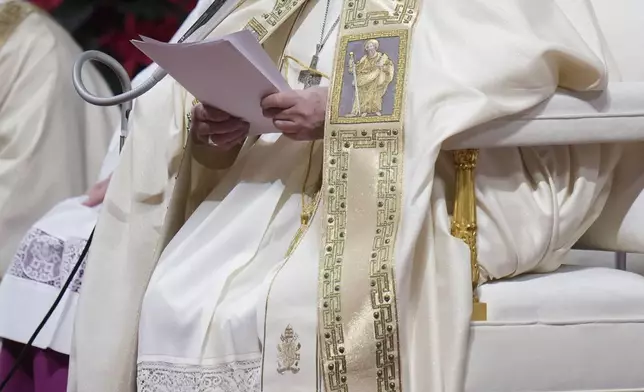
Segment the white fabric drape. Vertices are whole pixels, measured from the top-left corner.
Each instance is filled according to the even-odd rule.
[[[96,178],[118,115],[115,109],[98,108],[83,102],[76,93],[72,85],[70,71],[76,54],[80,53],[79,48],[62,28],[43,13],[36,11],[28,15],[15,29],[0,49],[0,69],[4,81],[0,86],[0,209],[0,272],[4,272],[8,267],[21,239],[33,223],[56,203],[69,197],[83,193]],[[89,69],[84,76],[89,89],[103,95],[110,93],[108,87],[95,69]],[[12,7],[8,2],[1,7]]]
[[[60,289],[80,255],[92,230],[96,223],[101,205],[91,208],[82,205],[86,198],[75,196],[59,203],[33,224],[26,235],[22,232],[15,234],[23,239],[15,254],[8,273],[0,284],[0,337],[23,343],[27,341],[59,293]],[[106,155],[104,150],[90,153],[93,162],[97,163],[98,157],[105,157],[100,168],[94,163],[82,188],[78,186],[73,193],[65,196],[80,195],[96,181],[98,171],[98,181],[107,178],[118,164],[120,125],[115,114],[116,108],[103,109],[83,103],[90,110],[97,113],[110,112],[109,121],[95,115],[80,130],[88,134],[82,138],[101,138],[105,148],[107,143],[106,132],[114,132]],[[84,269],[83,265],[69,292],[34,343],[37,348],[48,348],[66,354],[70,352],[74,318]],[[66,47],[72,45],[70,38],[50,21],[39,15],[35,21],[25,21],[32,30],[19,33],[25,36],[17,41],[24,43],[28,38],[35,39],[44,27],[51,30],[55,28],[57,43]],[[177,40],[213,1],[201,0],[172,39]],[[64,53],[64,62],[59,65],[61,74],[70,75],[73,62],[80,52],[76,46]],[[96,90],[93,84],[104,85],[99,76],[92,70],[92,84],[86,82],[90,90],[102,96],[111,95],[106,89]],[[133,79],[133,86],[138,85],[152,74],[157,65],[150,65]],[[73,89],[68,92],[68,99],[74,102],[81,100]],[[71,173],[64,176],[65,179],[74,177]],[[65,77],[66,82],[71,83],[70,77]],[[38,23],[42,24],[37,29],[33,26]],[[98,128],[101,134],[94,135]]]
[[[297,228],[297,191],[290,190],[301,178],[306,149],[289,140],[268,138],[242,152],[226,178],[200,207],[166,249],[152,281],[148,282],[166,240],[186,219],[183,206],[191,193],[173,180],[186,178],[179,163],[184,141],[185,92],[170,81],[157,85],[133,116],[134,136],[126,147],[127,160],[117,170],[92,254],[77,324],[70,391],[133,391],[139,305],[144,287],[150,284],[141,319],[141,358],[152,366],[143,367],[141,390],[163,390],[164,385],[148,383],[156,371],[173,386],[196,391],[194,381],[213,374],[250,375],[253,382],[229,387],[233,391],[257,391],[258,345],[248,325],[257,319],[257,339],[262,339],[266,285],[280,264],[287,231]],[[469,249],[449,233],[453,172],[450,156],[440,154],[442,140],[479,124],[527,109],[550,97],[558,87],[580,90],[602,89],[606,82],[605,45],[589,2],[576,0],[518,1],[422,0],[412,42],[405,117],[406,131],[403,213],[395,256],[405,391],[462,391],[471,305]],[[563,255],[600,213],[611,187],[611,172],[621,153],[620,147],[608,146],[572,147],[498,150],[481,153],[477,181],[481,237],[480,261],[491,277],[499,278],[529,271],[557,269]],[[283,282],[278,289],[296,298],[315,282],[310,281],[313,272],[296,281]],[[298,260],[306,269],[316,269],[320,251],[313,244]],[[230,26],[252,18],[248,6],[232,16]],[[295,300],[269,312],[294,314]],[[249,289],[265,275],[261,290]],[[278,335],[263,344],[274,345]],[[313,12],[305,14],[314,25]]]
[[[229,390],[253,390],[258,387],[261,352],[260,338],[257,328],[263,329],[263,317],[257,318],[258,307],[265,303],[265,287],[284,258],[290,243],[300,224],[301,190],[308,166],[310,143],[295,142],[278,135],[264,135],[245,156],[240,157],[225,179],[198,208],[164,251],[152,277],[143,304],[140,325],[139,356],[139,390],[152,391],[177,385],[189,386],[188,374],[196,369],[207,374],[208,379],[234,383],[239,363],[244,363],[243,370],[253,375],[253,385],[242,383]],[[311,37],[319,37],[326,9],[326,1],[308,3],[302,12],[306,17],[296,22],[285,50],[286,54],[306,64],[315,53],[315,45],[311,45]],[[320,54],[318,70],[330,75],[337,34],[332,34]],[[300,66],[289,60],[284,71],[292,88],[302,89],[304,85],[298,81]],[[321,164],[321,142],[317,142],[312,159],[311,180],[319,179]],[[330,6],[327,21],[327,32],[340,14],[342,4],[338,1]],[[328,85],[328,80],[322,80],[322,86]],[[161,378],[166,384],[157,383]]]

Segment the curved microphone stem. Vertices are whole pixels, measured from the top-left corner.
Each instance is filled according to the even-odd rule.
[[[128,119],[132,106],[132,100],[150,89],[156,84],[154,75],[143,84],[136,89],[132,91],[132,85],[128,74],[118,61],[106,54],[98,51],[88,51],[81,54],[75,63],[73,69],[73,83],[77,92],[85,101],[98,106],[112,106],[121,104],[121,121],[120,144],[120,150],[122,149],[128,133]],[[118,96],[112,97],[99,97],[92,94],[86,89],[82,79],[82,69],[86,62],[93,60],[101,62],[110,68],[118,77],[122,89],[124,93]]]
[[[98,106],[110,106],[121,105],[121,149],[128,132],[128,119],[132,106],[132,101],[147,92],[166,76],[167,72],[159,68],[154,71],[151,77],[146,80],[140,85],[133,89],[129,76],[119,62],[107,54],[97,51],[88,51],[81,54],[74,64],[73,71],[73,84],[78,93],[85,101]],[[246,0],[214,0],[209,7],[178,41],[180,43],[185,41],[196,42],[204,39],[235,9]],[[82,69],[86,62],[94,60],[101,62],[111,69],[118,76],[124,93],[111,97],[99,97],[89,92],[82,81]]]

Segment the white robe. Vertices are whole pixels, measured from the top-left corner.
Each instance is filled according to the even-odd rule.
[[[92,286],[86,286],[76,326],[76,348],[70,391],[133,391],[139,301],[154,269],[144,302],[140,327],[140,388],[145,391],[168,390],[194,391],[212,385],[233,391],[256,391],[262,371],[260,349],[272,355],[287,320],[302,325],[303,357],[315,358],[316,335],[310,321],[317,316],[317,268],[321,219],[319,214],[284,270],[278,271],[298,223],[299,190],[308,153],[306,145],[266,136],[253,146],[247,145],[227,175],[192,215],[190,203],[200,199],[185,184],[187,166],[179,163],[184,144],[185,93],[168,81],[157,86],[132,124],[142,130],[127,144],[128,161],[118,168],[99,229],[94,261],[88,268]],[[532,3],[441,0],[422,2],[412,41],[407,97],[405,161],[403,213],[396,253],[404,391],[459,391],[463,387],[471,302],[468,247],[448,233],[453,170],[448,158],[438,157],[442,139],[503,115],[520,112],[548,98],[558,86],[581,90],[602,88],[606,80],[602,38],[595,28],[592,10],[587,2],[562,0]],[[600,213],[611,186],[611,171],[621,154],[618,146],[586,146],[481,152],[477,182],[481,235],[481,263],[492,278],[558,267],[561,257]],[[308,360],[293,387],[309,391],[316,386],[314,361]],[[268,307],[266,296],[274,273],[279,272],[271,291],[287,300]],[[165,124],[168,132],[164,140],[151,136]],[[264,370],[275,371],[275,361],[267,359]],[[252,16],[248,8],[238,12],[239,19]],[[174,110],[170,118],[160,119],[157,113]],[[165,243],[181,225],[182,229],[166,248]],[[289,272],[292,279],[278,278]],[[164,164],[169,170],[153,169]]]
[[[322,222],[319,213],[301,246],[285,267],[281,266],[287,249],[299,225],[300,194],[297,190],[304,177],[307,147],[287,140],[264,137],[250,152],[239,158],[226,179],[200,206],[166,248],[151,278],[143,304],[139,332],[139,390],[145,392],[180,386],[189,390],[199,390],[210,382],[229,387],[237,381],[236,391],[255,391],[263,383],[264,388],[279,389],[279,382],[270,376],[276,366],[273,360],[265,359],[262,373],[262,349],[274,351],[286,324],[303,331],[301,319],[316,317],[318,244],[308,238],[319,236]],[[580,146],[545,148],[512,148],[481,151],[477,171],[477,200],[479,223],[479,261],[491,278],[501,278],[533,271],[553,270],[559,267],[563,257],[601,210],[610,187],[610,173],[619,155],[619,147]],[[442,153],[438,161],[432,197],[435,221],[431,223],[444,243],[454,242],[454,249],[436,252],[445,260],[455,260],[454,253],[460,252],[458,241],[450,238],[449,216],[454,170],[451,153]],[[307,58],[307,50],[312,51],[308,37],[315,36],[315,26],[321,26],[325,5],[318,2],[309,13],[308,5],[303,12],[307,17],[303,30],[295,29],[285,54],[297,53],[296,58]],[[408,217],[402,225],[403,232],[413,229],[410,222],[419,221],[418,208],[431,199],[408,194]],[[301,350],[301,364],[309,363],[308,372],[315,374],[315,342],[313,338]],[[423,123],[419,118],[425,115],[415,96],[422,93],[409,89],[416,115],[409,114],[408,124]],[[413,175],[419,164],[407,163],[406,189],[418,188]],[[406,151],[430,144],[418,133],[411,137]],[[430,336],[417,336],[408,342],[411,353],[415,344],[430,347]],[[279,331],[268,325],[267,307],[274,307]],[[400,279],[411,279],[411,269],[420,267],[409,265],[399,271]],[[467,289],[452,295],[459,300],[442,302],[451,305],[467,299]],[[331,73],[329,55],[320,59],[322,72]],[[414,34],[429,37],[428,24],[420,24]],[[415,56],[421,57],[422,39],[417,38],[412,49]],[[407,295],[417,301],[424,287],[420,285]],[[297,378],[303,379],[304,370],[289,379],[289,383],[299,386]],[[288,277],[274,280],[275,273],[281,268]],[[416,283],[406,282],[399,285],[401,293]],[[198,383],[189,383],[195,373],[203,375]],[[269,285],[272,296],[280,296],[267,304]],[[403,334],[411,334],[413,323],[409,323]],[[420,18],[427,17],[428,8],[422,7]],[[422,63],[432,63],[432,58],[423,56]],[[444,380],[450,385],[457,385],[459,380]],[[446,325],[459,326],[458,322],[448,320]],[[307,270],[292,265],[310,265]],[[309,297],[308,307],[301,297]],[[432,323],[430,331],[441,324]],[[449,348],[443,354],[458,351]],[[450,343],[460,338],[455,334]],[[409,253],[412,245],[404,245]]]
[[[117,124],[118,114],[116,108],[98,108],[84,102],[73,88],[70,69],[80,49],[68,34],[44,13],[37,9],[24,18],[11,32],[0,48],[0,72],[4,80],[0,86],[0,205],[0,275],[7,269],[22,237],[39,218],[57,203],[67,198],[84,193],[97,177],[102,159],[107,150],[112,131]],[[110,94],[110,90],[96,69],[89,67],[84,76],[88,89],[102,95]],[[30,7],[26,4],[2,1],[0,6],[6,13],[12,7]]]
[[[189,374],[197,370],[205,374],[201,387],[210,382],[227,391],[252,391],[259,387],[259,371],[261,360],[261,338],[257,328],[264,323],[257,316],[259,307],[265,302],[265,281],[283,261],[290,242],[300,225],[301,187],[305,177],[311,143],[295,142],[275,134],[262,136],[251,150],[239,157],[228,175],[198,208],[164,251],[151,279],[143,304],[140,324],[139,353],[139,390],[149,392],[172,388],[192,388]],[[305,5],[302,16],[295,24],[284,54],[308,64],[316,49],[311,37],[319,37],[326,9],[326,0]],[[318,69],[327,75],[332,74],[333,54],[337,38],[337,29],[329,37],[319,56]],[[322,141],[316,141],[308,185],[319,183],[321,174]],[[304,88],[298,79],[301,67],[292,60],[287,60],[283,72],[294,89]],[[342,2],[331,2],[326,26],[327,32],[340,13]],[[193,282],[192,289],[187,291],[185,282]],[[322,79],[322,86],[328,86],[328,80]]]
[[[83,205],[86,196],[76,196],[60,202],[34,223],[27,233],[16,233],[22,240],[13,258],[9,271],[0,284],[0,337],[22,343],[26,343],[54,301],[80,255],[98,218],[101,205],[91,208]],[[84,266],[83,265],[65,297],[35,341],[34,346],[43,349],[49,348],[67,355],[71,350],[71,342],[76,306],[81,286]],[[100,156],[105,156],[98,177],[98,181],[108,178],[118,164],[120,125],[114,115],[116,108],[99,108],[87,103],[82,103],[93,115],[87,125],[89,141],[95,138],[105,143],[104,134],[94,135],[94,129],[110,130],[113,134],[107,155],[102,150],[92,151],[90,158],[94,161]],[[50,21],[41,15],[33,20],[24,20],[31,29],[16,38],[16,44],[24,43],[37,34],[44,34],[43,28],[55,31],[58,42],[63,44],[58,51],[71,45],[72,54],[66,54],[59,71],[66,76],[71,75],[71,68],[76,57],[80,52],[71,42],[70,38]],[[210,4],[212,0],[201,0],[172,39],[178,40]],[[92,165],[87,181],[83,181],[84,187],[76,189],[76,195],[82,194],[88,186],[96,182],[97,166]],[[152,74],[157,65],[150,65],[133,79],[133,86],[138,85]],[[94,84],[104,85],[92,68],[93,81],[87,84],[90,90],[102,96],[111,95],[105,90],[95,90]],[[67,99],[72,102],[81,101],[75,90],[71,90]],[[106,112],[110,113],[109,122],[97,115]],[[65,83],[71,83],[71,77],[65,77]],[[33,23],[40,23],[39,28],[33,29]],[[62,130],[63,126],[57,126],[53,130]],[[74,176],[62,176],[66,179]],[[78,127],[79,132],[85,129]]]

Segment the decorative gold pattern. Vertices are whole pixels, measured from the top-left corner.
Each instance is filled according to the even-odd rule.
[[[0,46],[4,45],[14,31],[26,17],[36,10],[34,6],[24,1],[10,1],[0,5]]]
[[[382,129],[369,132],[349,130],[332,131],[326,149],[328,160],[326,171],[328,180],[325,188],[328,193],[326,200],[327,220],[325,251],[322,269],[321,295],[323,299],[321,317],[324,334],[325,352],[327,356],[326,367],[330,370],[328,378],[331,391],[348,391],[345,374],[347,366],[343,347],[345,338],[341,315],[341,294],[339,288],[342,284],[342,264],[346,247],[347,193],[348,189],[350,153],[355,149],[377,149],[380,157],[377,172],[377,200],[378,214],[369,266],[369,275],[371,288],[370,299],[373,315],[374,336],[377,356],[374,360],[377,366],[377,374],[382,391],[388,391],[391,383],[399,384],[400,374],[397,313],[395,300],[394,247],[400,215],[400,190],[402,186],[403,134],[399,129]]]
[[[452,235],[464,241],[468,246],[470,250],[471,266],[471,278],[473,294],[473,304],[472,321],[486,321],[486,304],[479,302],[477,291],[479,280],[480,271],[477,254],[477,224],[476,207],[475,184],[475,173],[478,157],[478,150],[461,150],[454,152],[454,159],[456,171],[456,184],[454,208],[454,213],[451,230]]]
[[[298,336],[289,324],[280,338],[281,342],[278,346],[278,362],[277,373],[282,374],[289,372],[296,374],[300,371],[299,365],[301,345],[298,340]]]
[[[378,27],[378,26],[403,25],[407,24],[411,26],[415,18],[419,0],[390,0],[385,2],[390,3],[396,3],[391,6],[394,10],[367,10],[367,0],[355,0],[348,4],[344,20],[345,22],[344,29],[347,30],[370,27],[371,26]]]
[[[350,124],[373,123],[400,122],[401,117],[403,96],[406,76],[406,55],[408,44],[408,30],[391,30],[393,31],[375,32],[367,33],[342,37],[340,43],[339,54],[333,78],[333,85],[339,87],[333,89],[331,93],[331,101],[330,108],[332,124]],[[342,83],[345,72],[346,61],[344,61],[349,42],[356,41],[362,41],[388,37],[398,37],[400,41],[399,43],[398,60],[396,64],[396,71],[397,71],[394,90],[394,105],[392,114],[370,117],[344,117],[340,116],[340,106],[343,92],[342,87]]]
[[[404,132],[403,123],[405,78],[410,41],[409,36],[419,2],[414,0],[344,0],[343,24],[337,49],[325,131],[324,183],[322,187],[325,217],[324,239],[319,272],[319,334],[322,377],[328,392],[369,392],[402,391],[397,304],[396,300],[394,251],[401,211],[404,146]],[[339,118],[348,42],[398,36],[399,46],[396,87],[396,106],[394,115],[363,118]],[[374,222],[375,226],[368,226],[356,227],[357,221]],[[360,189],[356,183],[368,185]],[[363,31],[349,31],[369,27]],[[369,306],[370,313],[362,312]]]
[[[271,11],[263,14],[260,18],[255,17],[250,20],[245,27],[245,28],[253,33],[260,42],[263,42],[267,37],[269,33],[278,27],[297,9],[308,0],[276,0],[274,7]]]

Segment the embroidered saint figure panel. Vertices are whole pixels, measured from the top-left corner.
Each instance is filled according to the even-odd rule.
[[[357,123],[394,122],[400,121],[401,104],[405,73],[405,57],[402,52],[407,46],[407,30],[354,35],[342,38],[340,55],[345,57],[343,63],[335,76],[337,84],[341,86],[339,95],[332,97],[332,104],[331,123],[340,124]]]

